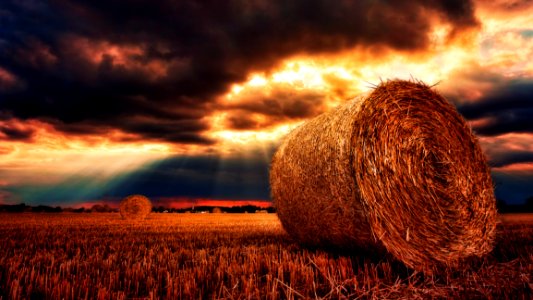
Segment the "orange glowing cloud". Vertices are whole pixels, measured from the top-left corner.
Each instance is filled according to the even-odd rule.
[[[491,137],[481,137],[479,140],[482,147],[494,171],[514,171],[525,170],[533,171],[533,134],[529,133],[510,133]]]
[[[518,178],[520,182],[522,180],[526,181],[525,184],[529,184],[529,180],[524,179],[520,178],[520,176],[525,175],[533,176],[533,163],[531,162],[526,162],[524,163],[516,163],[500,167],[493,167],[492,170],[496,172],[506,173],[507,174],[511,174]]]
[[[24,122],[17,120],[0,122],[0,140],[8,127],[11,133],[16,129],[19,136],[29,131],[32,135],[31,141],[18,139],[5,140],[0,148],[0,169],[3,173],[3,181],[12,184],[17,184],[34,182],[42,184],[58,182],[74,174],[88,176],[96,174],[103,180],[125,171],[134,169],[153,160],[164,158],[170,153],[171,145],[160,143],[150,143],[137,141],[127,142],[122,141],[126,135],[115,130],[103,135],[93,135],[67,136],[57,131],[49,124],[34,120]]]
[[[5,69],[0,66],[0,91],[3,90],[8,90],[14,87],[16,87],[19,82],[14,74]]]
[[[208,125],[205,136],[217,142],[216,145],[194,145],[178,144],[171,146],[163,143],[169,153],[200,152],[225,152],[245,146],[254,148],[264,143],[275,143],[282,136],[305,120],[334,107],[347,100],[370,91],[373,85],[390,78],[419,78],[430,84],[441,83],[437,86],[440,91],[453,96],[460,102],[473,102],[490,93],[496,84],[496,74],[504,76],[521,76],[533,74],[533,63],[527,58],[533,56],[533,40],[522,33],[533,21],[530,15],[505,11],[507,4],[500,2],[493,5],[479,3],[476,13],[481,24],[459,34],[448,24],[436,22],[428,33],[430,43],[424,51],[400,51],[383,48],[376,52],[377,48],[356,46],[333,53],[297,54],[280,61],[275,67],[262,71],[252,71],[244,82],[235,82],[228,92],[217,97],[215,102],[207,105],[205,120]],[[119,44],[104,40],[92,40],[78,35],[67,35],[62,39],[63,49],[96,67],[109,62],[113,67],[139,71],[154,80],[165,76],[176,61],[168,62],[155,58],[144,60],[140,58],[146,55],[146,47],[141,44]],[[134,144],[128,142],[138,137],[116,130],[109,132],[104,128],[99,137],[93,136],[81,137],[87,147],[91,147],[91,139],[96,143],[117,144],[124,142],[127,148]],[[57,58],[43,43],[34,42],[32,61],[54,63]],[[17,77],[0,67],[0,82],[4,86],[13,85]],[[71,133],[66,138],[59,135],[49,140],[70,139]],[[472,120],[473,126],[489,120]],[[495,74],[489,78],[486,74]]]
[[[277,139],[309,117],[330,109],[345,101],[370,91],[373,86],[383,80],[394,78],[418,78],[429,84],[437,84],[438,91],[451,96],[458,104],[478,101],[507,83],[507,79],[533,76],[533,62],[528,58],[533,56],[533,39],[523,32],[533,24],[533,15],[513,14],[510,21],[508,15],[504,18],[498,13],[492,13],[491,8],[483,6],[476,12],[481,22],[480,26],[453,38],[449,26],[436,24],[430,34],[430,45],[426,51],[408,52],[383,51],[376,55],[363,48],[349,49],[332,55],[328,54],[289,57],[272,70],[249,74],[246,81],[235,84],[230,91],[218,99],[218,104],[210,117],[211,127],[207,134],[218,140],[221,148],[229,147],[237,141],[254,144],[261,143],[261,139],[270,140]],[[301,104],[302,117],[288,117],[282,114],[284,108],[296,103]],[[479,126],[490,119],[471,120],[471,126]],[[277,111],[277,116],[271,113]]]

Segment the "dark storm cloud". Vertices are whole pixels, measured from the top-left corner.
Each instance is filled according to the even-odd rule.
[[[0,139],[3,139],[15,141],[21,141],[30,140],[33,135],[33,130],[15,128],[11,127],[8,127],[0,126]]]
[[[249,129],[256,129],[268,127],[274,125],[291,120],[299,120],[316,116],[325,110],[324,102],[326,98],[324,94],[313,92],[302,92],[296,93],[292,91],[284,89],[270,91],[267,96],[252,92],[247,95],[239,97],[239,103],[226,105],[222,108],[230,113],[227,122],[227,127],[238,130]],[[253,118],[252,113],[263,117],[261,121]]]
[[[26,128],[7,122],[5,123],[0,123],[0,140],[19,141],[29,141],[33,138],[34,130],[30,128]]]
[[[516,80],[505,84],[472,103],[459,105],[458,109],[465,118],[470,120],[485,119],[473,128],[478,135],[485,136],[493,136],[512,132],[533,133],[533,81],[529,80]]]
[[[214,107],[209,103],[227,90],[230,84],[244,80],[251,70],[268,70],[284,58],[295,54],[333,52],[356,46],[393,49],[407,51],[422,50],[426,47],[432,22],[437,18],[450,24],[454,33],[476,25],[471,1],[328,1],[322,0],[268,1],[94,1],[2,1],[0,5],[0,66],[17,79],[17,88],[0,91],[0,110],[9,111],[17,118],[46,120],[65,132],[98,133],[113,127],[142,137],[187,143],[211,143],[202,134],[207,125],[203,118]],[[151,120],[134,126],[129,122],[133,118]],[[248,127],[247,122],[235,123],[235,127]]]

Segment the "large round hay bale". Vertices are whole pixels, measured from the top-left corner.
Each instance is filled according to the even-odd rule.
[[[150,200],[146,197],[141,195],[132,195],[123,199],[120,203],[119,210],[122,218],[127,219],[132,219],[134,220],[143,219],[150,213],[152,209],[152,205]]]
[[[420,82],[394,80],[380,84],[367,97],[348,102],[333,111],[320,115],[292,131],[285,139],[273,158],[270,173],[271,191],[278,214],[284,228],[294,239],[308,245],[348,248],[386,249],[409,267],[430,273],[437,266],[452,266],[466,257],[484,255],[492,249],[497,217],[493,187],[487,163],[478,142],[465,121],[451,104],[431,88]]]

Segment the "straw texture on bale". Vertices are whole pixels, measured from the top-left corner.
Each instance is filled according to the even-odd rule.
[[[123,199],[120,203],[119,209],[121,216],[125,219],[138,220],[143,219],[150,213],[152,209],[152,205],[150,200],[146,197],[141,195],[132,195]]]
[[[422,82],[394,80],[382,83],[368,96],[345,103],[333,111],[321,115],[305,123],[288,134],[273,158],[270,173],[271,191],[278,214],[284,228],[294,239],[308,245],[346,248],[385,249],[409,267],[429,273],[439,266],[453,266],[466,257],[486,255],[492,248],[497,218],[496,204],[489,169],[479,144],[465,121],[449,102]]]

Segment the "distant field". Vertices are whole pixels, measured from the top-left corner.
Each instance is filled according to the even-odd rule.
[[[510,214],[506,214],[500,215],[500,221],[507,224],[512,223],[533,224],[533,213],[514,213]]]
[[[468,260],[460,270],[446,270],[442,275],[428,276],[409,270],[386,254],[335,253],[303,248],[292,242],[282,229],[275,214],[151,214],[147,220],[137,223],[121,220],[119,214],[31,214],[0,214],[0,299],[36,298],[65,299],[189,298],[201,299],[224,298],[236,299],[251,298],[281,299],[292,298],[421,298],[488,298],[529,299],[533,291],[533,215],[504,215],[498,233],[498,240],[494,251],[485,258]]]

